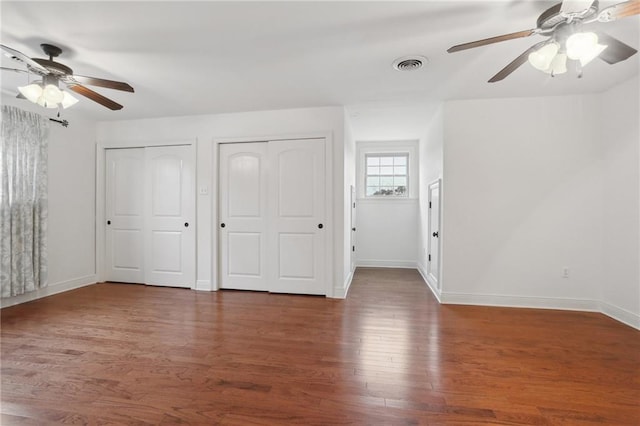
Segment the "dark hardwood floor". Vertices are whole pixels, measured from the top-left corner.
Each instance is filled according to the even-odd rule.
[[[122,284],[99,284],[2,310],[1,424],[125,424],[129,425],[210,424],[264,425],[273,424],[571,425],[640,425],[640,332],[599,314],[561,311],[438,305],[416,270],[358,269],[347,300],[334,300],[317,297],[226,291],[210,293]]]

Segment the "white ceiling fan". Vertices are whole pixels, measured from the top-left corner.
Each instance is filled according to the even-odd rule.
[[[532,46],[492,77],[489,82],[501,81],[527,61],[535,68],[553,76],[567,72],[567,61],[574,61],[578,70],[578,76],[581,77],[582,67],[598,57],[611,65],[627,59],[637,53],[636,49],[601,31],[589,31],[589,24],[597,22],[607,23],[631,16],[640,14],[640,0],[629,0],[600,10],[598,0],[564,0],[543,12],[538,18],[536,28],[457,45],[446,50],[451,53],[508,40],[538,35],[546,36],[548,38]]]

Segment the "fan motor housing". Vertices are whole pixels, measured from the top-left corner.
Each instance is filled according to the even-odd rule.
[[[568,21],[568,16],[562,14],[561,11],[562,3],[558,3],[545,11],[537,18],[537,27],[544,32],[552,30],[560,23]],[[589,9],[579,15],[578,19],[580,20],[589,18],[597,14],[599,9],[599,4],[598,0],[594,0]]]

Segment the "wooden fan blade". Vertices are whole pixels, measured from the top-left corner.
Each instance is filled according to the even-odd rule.
[[[536,44],[529,48],[490,79],[487,81],[491,83],[503,80],[523,64],[527,62],[529,54],[542,46],[548,42],[546,40]]]
[[[583,12],[590,8],[594,0],[563,0],[560,11],[565,14],[578,13]]]
[[[629,0],[629,1],[617,4],[604,9],[600,12],[597,19],[602,22],[608,22],[634,15],[640,14],[640,0]]]
[[[0,67],[0,70],[7,71],[11,71],[19,73],[28,73],[28,71],[20,69],[9,68],[5,67]]]
[[[98,93],[79,84],[69,84],[67,87],[71,90],[96,102],[112,110],[119,110],[123,108],[123,106],[110,99],[105,97]]]
[[[482,46],[495,43],[509,40],[519,38],[527,37],[532,35],[538,32],[537,29],[531,29],[527,30],[484,39],[476,41],[453,46],[446,51],[450,53]]]
[[[610,64],[614,64],[625,60],[637,53],[636,49],[613,37],[605,33],[599,32],[598,35],[598,40],[600,44],[608,45],[606,49],[600,53],[599,58]]]
[[[123,82],[116,81],[103,79],[92,77],[77,75],[73,75],[71,76],[67,76],[62,80],[71,84],[82,84],[103,87],[118,90],[130,92],[134,93],[134,88],[127,83]]]
[[[16,50],[4,45],[0,44],[0,48],[4,51],[7,56],[14,58],[24,63],[30,67],[33,71],[42,75],[46,75],[50,73],[47,69],[24,54]]]

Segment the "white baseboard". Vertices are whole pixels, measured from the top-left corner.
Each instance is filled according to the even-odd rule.
[[[94,284],[97,282],[96,275],[95,274],[51,284],[46,287],[39,289],[35,291],[8,298],[1,299],[0,304],[0,308],[4,308],[31,301],[56,294],[72,290]]]
[[[353,277],[355,270],[354,268],[349,274],[346,278],[341,288],[337,287],[334,287],[333,292],[333,298],[341,299],[345,299],[347,296]]]
[[[212,289],[211,282],[210,280],[197,280],[195,286],[192,290],[201,291],[214,291],[214,289]]]
[[[600,312],[616,320],[632,327],[636,329],[640,330],[640,315],[634,313],[606,302],[600,302]]]
[[[377,260],[363,259],[356,261],[356,267],[371,267],[392,268],[396,268],[417,269],[417,261],[388,260]]]
[[[582,299],[554,298],[526,296],[516,296],[496,295],[441,292],[441,300],[443,304],[450,304],[473,305],[488,306],[511,307],[546,309],[553,309],[570,310],[594,312],[601,312],[597,301]]]
[[[418,263],[417,268],[418,271],[427,285],[430,290],[439,303],[442,303],[440,294],[433,283],[427,278],[428,276],[426,269],[421,263]]]

